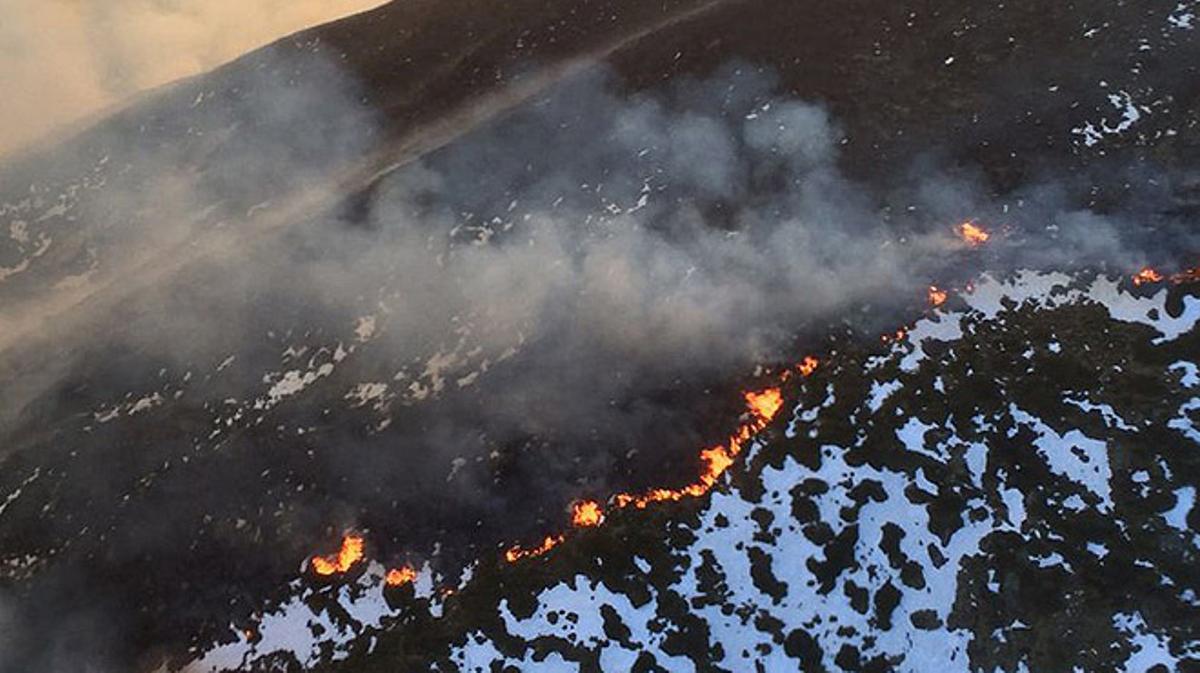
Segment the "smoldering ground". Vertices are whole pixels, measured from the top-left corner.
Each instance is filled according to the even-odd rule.
[[[805,353],[803,337],[851,315],[867,331],[896,317],[887,307],[911,306],[931,279],[1016,266],[1136,265],[1143,259],[1136,217],[1076,210],[1070,184],[998,196],[970,172],[916,164],[911,174],[874,186],[849,179],[838,170],[839,147],[849,140],[821,105],[779,96],[769,71],[735,64],[705,80],[676,81],[651,92],[632,93],[598,69],[325,209],[240,238],[247,211],[292,213],[284,197],[259,201],[261,180],[285,185],[273,194],[320,188],[330,172],[313,166],[349,162],[375,138],[374,119],[357,105],[353,84],[328,75],[285,92],[252,80],[236,116],[188,122],[210,130],[260,120],[249,145],[206,144],[144,156],[79,212],[89,231],[80,247],[118,270],[172,267],[72,333],[9,346],[25,358],[6,394],[31,382],[7,431],[6,494],[25,484],[0,518],[4,568],[21,615],[5,669],[54,670],[83,660],[101,670],[159,645],[220,636],[231,620],[245,620],[297,573],[303,559],[349,526],[369,531],[373,554],[388,559],[465,558],[562,523],[561,507],[573,497],[682,481],[693,473],[695,449],[722,436],[738,412],[735,390],[757,364],[787,361]],[[956,238],[951,227],[968,216],[997,225],[993,247],[973,251]],[[213,231],[232,231],[234,244],[176,263]],[[71,615],[70,634],[54,625]]]

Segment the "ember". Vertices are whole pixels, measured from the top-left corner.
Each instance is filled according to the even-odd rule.
[[[928,290],[928,301],[932,307],[938,307],[945,303],[948,298],[948,291],[940,289],[936,286],[930,286]]]
[[[1200,281],[1200,267],[1193,268],[1187,269],[1174,274],[1170,277],[1170,281],[1174,284],[1179,284],[1196,282]]]

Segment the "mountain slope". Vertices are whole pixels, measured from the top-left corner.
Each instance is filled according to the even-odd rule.
[[[355,618],[324,611],[326,591],[306,592],[314,613],[294,603],[290,621],[266,625],[251,641],[217,650],[191,671],[252,651],[251,662],[303,631],[304,614],[330,628],[317,642],[345,644],[324,652],[284,646],[279,663],[297,655],[317,670],[542,670],[1041,670],[1148,670],[1156,664],[1180,671],[1200,661],[1196,559],[1200,546],[1196,516],[1197,331],[1200,298],[1176,290],[1130,293],[1108,280],[1023,272],[1004,282],[988,278],[950,307],[917,321],[902,339],[877,348],[842,339],[815,374],[787,390],[794,407],[756,439],[730,481],[705,499],[614,513],[602,528],[578,531],[548,555],[508,565],[484,559],[453,596],[433,591],[427,582],[386,592],[391,607],[372,606],[384,590],[370,571],[360,580],[365,596],[347,604]]]
[[[688,483],[698,448],[722,439],[741,413],[738,392],[761,381],[754,368],[796,360],[846,325],[868,339],[921,306],[926,287],[1019,268],[1194,266],[1197,33],[1192,5],[1103,2],[1084,6],[773,2],[401,2],[284,39],[213,73],[171,87],[60,146],[0,168],[0,574],[4,605],[17,615],[4,671],[87,664],[124,670],[193,659],[297,597],[352,589],[314,577],[307,562],[352,530],[364,533],[374,573],[406,562],[452,579],[463,566],[490,563],[499,547],[559,531],[570,499]],[[953,224],[974,216],[993,229],[993,243],[976,249],[954,238]],[[457,624],[433,626],[432,646],[401,645],[421,663],[461,637]],[[1002,538],[1009,521],[991,494],[973,531]],[[939,602],[940,635],[960,623]],[[1144,617],[1159,633],[1180,614]],[[869,657],[897,651],[853,641]],[[1057,408],[1027,412],[1053,425]],[[1150,415],[1153,394],[1130,403]],[[832,635],[823,652],[851,637]]]

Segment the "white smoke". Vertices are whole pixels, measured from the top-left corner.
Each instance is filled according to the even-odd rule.
[[[210,69],[245,52],[300,29],[380,5],[384,0],[0,0],[0,87],[6,100],[0,108],[0,156],[42,137],[62,125],[82,119],[145,90]]]

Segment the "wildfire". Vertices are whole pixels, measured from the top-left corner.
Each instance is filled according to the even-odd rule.
[[[387,586],[394,587],[401,586],[415,581],[417,574],[416,570],[409,566],[403,566],[399,568],[389,569],[385,577],[385,582]]]
[[[572,507],[572,524],[577,527],[594,527],[600,525],[603,519],[603,514],[602,509],[597,501],[587,500],[582,501],[577,501]]]
[[[930,305],[935,308],[940,306],[946,302],[948,298],[948,292],[935,286],[930,286],[928,289],[928,300]]]
[[[731,466],[746,441],[766,427],[775,417],[783,406],[783,396],[780,387],[771,387],[756,391],[748,391],[744,395],[748,418],[728,440],[726,444],[715,446],[701,451],[702,472],[696,482],[679,489],[657,488],[641,494],[620,493],[613,496],[611,502],[616,509],[623,509],[631,506],[641,509],[655,502],[680,500],[686,497],[699,497],[708,492]],[[583,500],[572,504],[572,525],[579,528],[600,526],[604,519],[604,510],[597,501]],[[548,536],[536,547],[513,546],[505,551],[504,558],[509,563],[544,555],[564,541],[565,535]],[[817,359],[809,356],[796,365],[796,370],[805,376],[811,375],[819,365]],[[782,373],[780,378],[785,381],[791,370]]]
[[[643,509],[656,502],[675,501],[707,494],[731,466],[749,440],[768,426],[781,410],[784,402],[781,388],[772,386],[759,390],[745,392],[743,396],[746,407],[742,422],[725,443],[701,450],[699,457],[702,469],[695,482],[678,489],[656,488],[640,494],[617,493],[610,500],[607,506],[618,509],[632,507]],[[350,533],[344,536],[340,549],[334,554],[311,557],[310,566],[317,575],[328,576],[347,572],[364,558],[364,537]],[[602,526],[605,521],[605,506],[594,500],[579,500],[571,505],[571,524],[578,529]],[[1134,286],[1167,281],[1176,284],[1200,282],[1200,266],[1166,276],[1148,265],[1132,276]],[[536,547],[511,546],[504,553],[505,562],[511,563],[544,555],[565,541],[566,534],[547,535]],[[975,247],[989,241],[990,233],[970,220],[955,226],[955,231],[968,246]],[[777,377],[778,383],[787,382],[795,372],[805,377],[811,376],[819,366],[818,358],[807,356],[793,367],[783,370]],[[417,571],[406,565],[388,570],[384,579],[388,587],[402,586],[416,581]],[[928,289],[928,299],[931,306],[938,307],[948,300],[949,292],[932,284]],[[899,341],[907,337],[907,329],[902,327],[892,333],[881,336],[883,342]],[[975,289],[974,282],[968,282],[962,291],[972,293]],[[453,589],[443,589],[443,595],[454,594]]]
[[[1164,278],[1162,274],[1153,268],[1147,266],[1142,269],[1132,277],[1132,281],[1135,286],[1140,286],[1149,283],[1157,283],[1162,282]]]
[[[341,546],[338,552],[325,556],[316,556],[311,559],[311,566],[314,572],[321,576],[328,576],[344,573],[351,569],[354,565],[364,558],[364,538],[356,534],[346,534],[343,538]]]
[[[956,231],[960,238],[971,247],[977,247],[988,241],[991,235],[988,231],[973,222],[969,220],[960,224],[956,227]]]
[[[725,444],[703,450],[700,455],[703,470],[696,482],[679,489],[656,489],[640,494],[619,493],[613,498],[614,506],[622,509],[631,506],[642,509],[655,502],[680,500],[686,497],[699,497],[708,492],[731,465],[747,440],[767,426],[783,405],[782,391],[777,386],[763,390],[747,392],[744,397],[750,417]],[[811,373],[815,368],[815,359],[807,359],[799,365]]]
[[[724,444],[705,449],[699,454],[702,471],[696,482],[679,489],[655,489],[643,494],[616,493],[611,500],[613,506],[619,509],[633,506],[640,509],[656,502],[703,496],[708,492],[732,465],[748,440],[767,426],[781,410],[784,403],[782,389],[773,386],[759,390],[746,392],[743,396],[746,407],[745,420]],[[342,548],[334,555],[312,557],[311,566],[318,575],[326,576],[346,572],[364,557],[364,540],[362,536],[349,534],[343,539]],[[572,504],[572,525],[580,528],[602,526],[605,516],[604,508],[598,501],[582,500]],[[524,559],[542,556],[563,542],[567,536],[560,534],[547,536],[535,547],[513,546],[504,551],[504,560],[511,564]],[[388,570],[385,580],[387,586],[399,586],[413,582],[418,574],[409,565]],[[810,376],[817,368],[820,362],[810,355],[797,364],[794,369],[804,376]],[[786,380],[791,373],[790,368],[780,375],[780,380]]]

